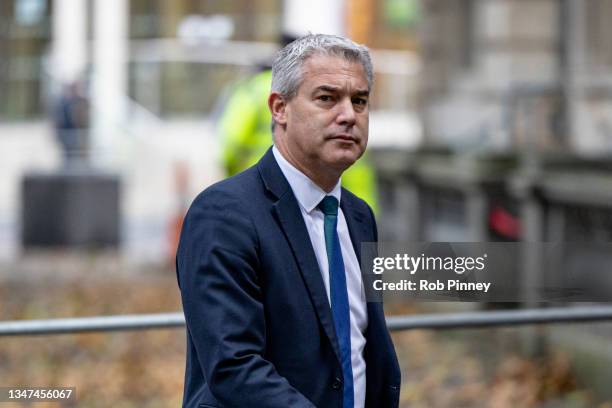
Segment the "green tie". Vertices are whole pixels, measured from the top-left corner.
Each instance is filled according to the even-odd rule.
[[[330,288],[331,308],[341,356],[342,369],[344,378],[343,401],[343,408],[354,408],[353,381],[351,355],[350,310],[348,297],[344,264],[341,251],[341,247],[337,231],[338,207],[338,200],[332,196],[326,196],[317,207],[324,213],[324,227],[326,248],[328,259]]]

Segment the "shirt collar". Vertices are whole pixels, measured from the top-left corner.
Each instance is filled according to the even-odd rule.
[[[330,195],[336,198],[340,204],[341,192],[341,181],[340,179],[329,194],[323,190],[304,174],[285,159],[274,144],[272,150],[275,158],[283,174],[291,187],[296,198],[301,207],[309,214],[314,209],[326,195]]]

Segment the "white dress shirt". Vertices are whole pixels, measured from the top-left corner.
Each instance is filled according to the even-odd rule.
[[[337,228],[346,275],[347,288],[350,311],[351,352],[354,392],[354,406],[360,408],[364,407],[366,383],[365,361],[363,357],[363,351],[366,341],[364,335],[368,322],[367,311],[359,263],[351,241],[346,220],[341,208],[338,208],[338,221]],[[334,196],[340,204],[341,196],[341,182],[339,181],[331,192],[327,194],[310,179],[286,160],[277,148],[273,145],[273,154],[283,174],[288,181],[297,200],[318,262],[328,299],[331,306],[329,270],[324,231],[324,214],[316,207],[326,195]]]

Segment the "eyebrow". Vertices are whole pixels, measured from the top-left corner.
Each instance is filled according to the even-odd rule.
[[[319,91],[324,91],[332,93],[337,92],[342,88],[334,86],[328,85],[321,85],[315,89],[313,93],[315,93]],[[369,91],[367,90],[359,90],[353,95],[356,96],[369,96]]]

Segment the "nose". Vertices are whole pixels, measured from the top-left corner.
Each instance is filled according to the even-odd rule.
[[[336,118],[336,122],[340,125],[350,127],[354,125],[356,120],[356,113],[352,102],[350,98],[343,98],[338,105],[338,114]]]

